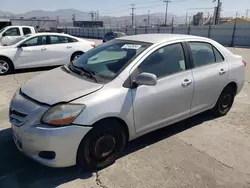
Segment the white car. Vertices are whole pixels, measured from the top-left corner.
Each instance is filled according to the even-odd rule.
[[[77,58],[89,50],[95,47],[95,43],[79,38],[71,36],[66,34],[52,33],[36,33],[38,34],[24,36],[15,40],[8,46],[4,46],[0,47],[0,75],[4,75],[12,72],[16,69],[20,69],[38,67],[42,67],[62,65],[70,62]]]

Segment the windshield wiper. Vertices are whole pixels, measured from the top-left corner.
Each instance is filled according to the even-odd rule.
[[[88,76],[86,77],[91,78],[95,80],[95,82],[99,82],[98,81],[96,77],[96,73],[94,71],[90,71],[86,69],[83,67],[74,66],[72,61],[70,64],[70,68],[72,68],[72,69],[77,71],[81,73],[82,76]]]

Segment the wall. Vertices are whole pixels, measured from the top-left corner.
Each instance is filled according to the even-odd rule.
[[[184,26],[172,27],[150,28],[120,28],[116,29],[116,28],[111,29],[103,28],[78,28],[72,27],[68,28],[64,28],[64,32],[72,35],[81,37],[98,38],[102,38],[106,32],[111,30],[123,32],[129,35],[143,34],[150,33],[165,33],[184,34],[201,36],[206,37],[213,39],[222,44],[228,46],[241,46],[250,47],[250,24],[224,24],[226,25],[206,26],[190,26],[188,27]]]

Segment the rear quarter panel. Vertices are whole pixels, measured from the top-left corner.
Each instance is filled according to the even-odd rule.
[[[237,94],[241,91],[244,85],[245,79],[245,67],[241,60],[243,60],[241,56],[237,56],[232,54],[231,57],[230,59],[229,57],[229,66],[230,70],[228,80],[229,84],[231,82],[235,82],[237,85]]]

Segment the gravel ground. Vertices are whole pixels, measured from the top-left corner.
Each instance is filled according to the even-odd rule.
[[[84,172],[76,167],[57,169],[47,168],[27,158],[17,151],[12,140],[12,134],[8,120],[8,106],[11,98],[16,90],[29,79],[49,69],[34,69],[26,71],[19,71],[12,75],[4,76],[0,77],[0,188],[42,188],[59,187],[108,188],[132,188],[185,187],[212,187],[222,187],[231,188],[250,187],[250,80],[250,66],[247,67],[246,82],[243,91],[237,96],[236,101],[230,113],[225,117],[214,119],[204,114],[196,116],[192,118],[157,131],[144,136],[128,144],[121,158],[113,165],[99,172]],[[230,50],[244,57],[246,61],[250,63],[250,49],[230,48]],[[99,40],[95,40],[97,44],[101,42]]]

